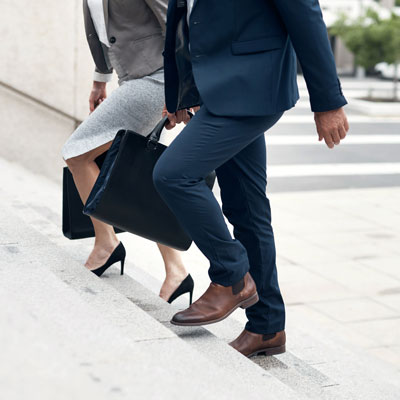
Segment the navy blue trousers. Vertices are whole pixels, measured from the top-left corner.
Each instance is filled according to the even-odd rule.
[[[209,274],[211,281],[226,286],[230,286],[239,281],[249,271],[256,283],[260,301],[255,305],[246,310],[248,321],[246,329],[255,333],[273,333],[284,329],[285,321],[285,310],[277,279],[275,243],[271,222],[271,213],[269,201],[266,196],[266,150],[264,133],[280,119],[281,113],[272,116],[254,117],[222,117],[213,115],[203,106],[160,158],[155,167],[153,175],[156,188],[198,247],[210,262]],[[221,191],[222,211],[215,197],[206,184],[204,178],[215,169]],[[234,227],[233,239],[224,220],[223,213]]]

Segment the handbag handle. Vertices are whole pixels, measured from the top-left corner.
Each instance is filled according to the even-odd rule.
[[[154,150],[156,149],[161,136],[161,134],[164,128],[168,121],[168,117],[166,116],[159,121],[151,133],[147,136],[148,140],[147,144],[147,148]],[[192,112],[188,111],[187,111],[191,119],[194,116]]]
[[[168,117],[166,116],[160,120],[152,131],[147,137],[151,143],[156,145],[159,141],[160,139],[161,133],[165,126],[168,121]]]

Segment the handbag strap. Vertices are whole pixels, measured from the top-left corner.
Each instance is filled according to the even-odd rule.
[[[155,144],[155,145],[159,142],[162,131],[164,128],[168,120],[168,119],[167,115],[160,120],[152,131],[147,137],[151,143]]]
[[[153,130],[147,137],[149,139],[147,145],[148,148],[152,148],[154,149],[156,148],[161,136],[161,134],[164,128],[168,121],[168,117],[166,116],[159,121]],[[193,113],[189,111],[187,111],[191,119],[193,117]]]

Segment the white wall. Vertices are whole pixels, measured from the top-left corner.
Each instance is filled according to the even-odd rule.
[[[0,65],[0,80],[69,114],[76,117],[83,116],[83,111],[79,91],[87,90],[92,64],[82,30],[81,0],[43,0],[39,1],[25,0],[1,0],[0,11],[0,34],[2,38],[2,61]]]
[[[2,40],[0,63],[0,156],[20,162],[55,179],[59,179],[63,163],[60,157],[60,150],[63,143],[74,129],[76,121],[84,119],[88,114],[88,98],[92,82],[93,63],[84,33],[82,6],[82,0],[0,0],[0,36]],[[2,83],[42,102],[44,106],[14,94],[10,90],[2,88]],[[60,115],[46,109],[46,104],[66,115]],[[46,154],[47,164],[42,154]]]

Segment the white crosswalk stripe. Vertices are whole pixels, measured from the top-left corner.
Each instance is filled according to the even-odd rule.
[[[400,162],[398,163],[346,163],[324,164],[306,164],[284,165],[272,165],[268,166],[268,176],[273,178],[296,177],[328,176],[343,176],[366,175],[387,175],[400,174]]]
[[[364,115],[349,115],[348,118],[350,124],[355,123],[370,123],[393,124],[399,124],[399,134],[400,132],[400,118],[392,117],[372,117]],[[290,113],[286,114],[280,119],[279,124],[295,124],[314,123],[314,116],[311,112],[306,115],[291,115]]]
[[[266,142],[268,146],[272,145],[277,146],[310,145],[324,145],[326,143],[318,141],[318,137],[317,134],[313,135],[269,135],[267,132],[266,137]],[[384,135],[349,135],[341,142],[340,146],[348,145],[361,144],[400,144],[400,135]]]

